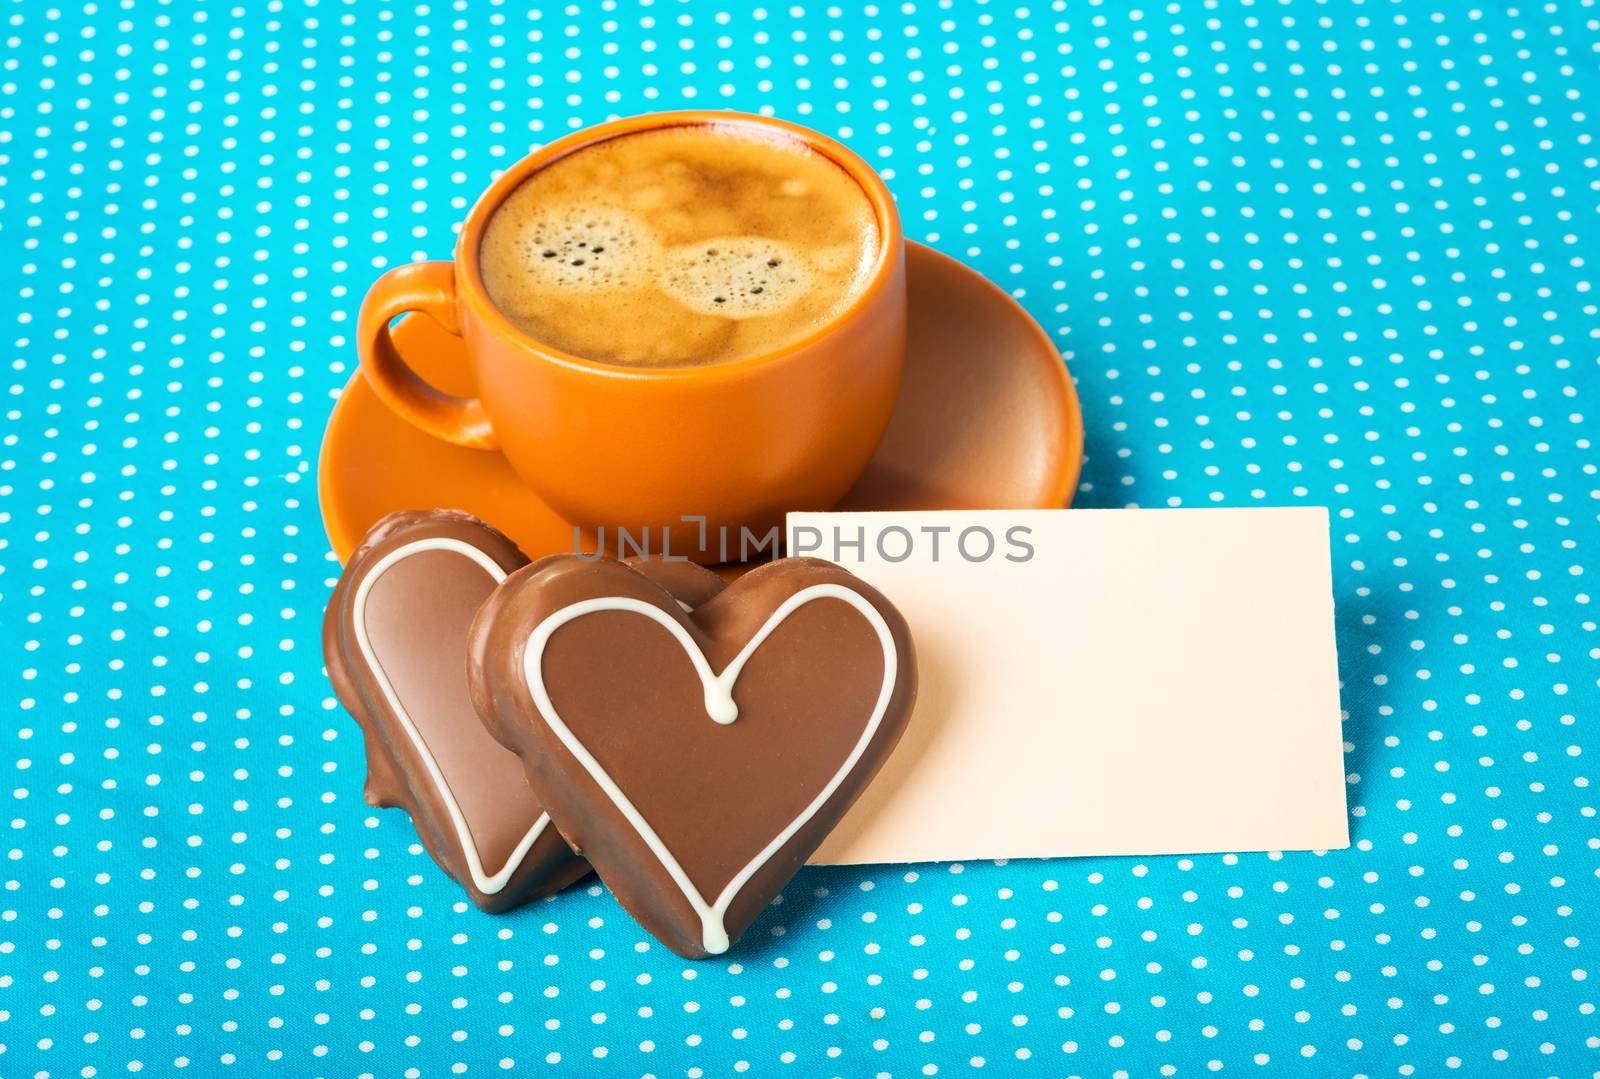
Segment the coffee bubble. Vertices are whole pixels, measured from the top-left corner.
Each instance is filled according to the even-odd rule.
[[[735,236],[714,238],[673,248],[663,254],[662,288],[686,307],[698,313],[740,319],[771,315],[784,310],[807,292],[813,277],[805,256],[787,245],[763,237]]]
[[[576,204],[540,208],[538,214],[520,223],[516,240],[521,260],[529,275],[549,286],[574,290],[602,290],[625,286],[654,258],[655,242],[651,230],[641,219],[619,208]]]

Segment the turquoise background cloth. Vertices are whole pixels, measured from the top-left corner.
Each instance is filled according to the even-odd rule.
[[[1597,402],[1597,8],[1581,0],[1516,5],[1286,0],[711,4],[187,3],[22,0],[0,15],[0,618],[0,1074],[9,1076],[596,1074],[677,1076],[1038,1074],[1591,1075],[1600,1065],[1595,968],[1600,841],[1595,818]],[[1083,400],[1088,442],[1080,506],[1323,505],[1331,508],[1352,850],[806,870],[727,958],[685,963],[648,939],[594,882],[501,919],[474,911],[420,850],[405,816],[363,806],[361,742],[321,672],[319,617],[337,571],[318,518],[314,464],[330,404],[354,367],[353,320],[362,292],[385,266],[450,255],[454,226],[492,176],[531,147],[614,115],[685,106],[769,111],[839,136],[885,174],[911,236],[963,260],[1012,292],[1058,341]]]

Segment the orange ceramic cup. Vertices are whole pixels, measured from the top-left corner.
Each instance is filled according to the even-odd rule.
[[[903,238],[896,209],[882,179],[854,153],[819,133],[777,119],[725,112],[685,111],[621,119],[570,135],[531,154],[504,173],[475,204],[461,230],[454,260],[410,264],[388,271],[373,286],[362,306],[357,336],[363,373],[385,405],[419,428],[449,443],[503,453],[530,490],[592,539],[599,529],[613,554],[618,528],[659,554],[668,528],[671,552],[710,562],[737,555],[742,529],[760,540],[792,510],[829,508],[846,492],[868,463],[891,417],[901,379],[907,335]],[[840,165],[863,189],[876,212],[880,245],[868,282],[848,307],[810,336],[767,354],[693,367],[657,368],[618,365],[570,355],[526,335],[494,306],[480,277],[479,250],[486,224],[499,204],[531,173],[570,153],[607,139],[671,125],[753,127],[798,141]],[[419,311],[462,339],[476,378],[478,397],[454,397],[429,385],[406,363],[389,336],[391,319]]]

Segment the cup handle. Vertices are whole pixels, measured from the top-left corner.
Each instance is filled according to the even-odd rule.
[[[393,341],[389,326],[394,317],[413,311],[432,318],[449,333],[459,336],[454,263],[447,261],[427,261],[400,266],[386,272],[373,284],[362,305],[358,322],[358,352],[362,371],[381,401],[395,413],[423,431],[452,444],[481,450],[497,450],[499,445],[479,397],[460,397],[442,392],[423,379],[405,361]]]

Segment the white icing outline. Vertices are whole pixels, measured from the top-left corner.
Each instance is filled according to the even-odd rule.
[[[507,576],[506,572],[483,551],[462,541],[444,537],[427,537],[398,547],[381,558],[359,583],[352,604],[352,617],[358,647],[390,708],[399,720],[424,764],[431,780],[440,793],[455,830],[457,841],[465,856],[474,886],[484,895],[494,895],[502,891],[549,823],[549,814],[542,813],[495,874],[486,875],[475,839],[460,807],[436,760],[401,702],[372,648],[366,626],[365,611],[368,594],[376,581],[401,560],[426,551],[447,551],[465,556],[483,569],[498,585]]]
[[[709,954],[721,954],[730,947],[724,920],[729,905],[749,879],[811,819],[853,771],[880,726],[892,695],[897,673],[897,656],[890,628],[880,612],[855,590],[834,583],[812,585],[789,596],[769,617],[720,675],[712,673],[703,652],[681,624],[658,606],[630,597],[615,596],[586,599],[557,610],[539,623],[530,634],[524,653],[524,678],[541,717],[634,828],[701,918],[703,947]],[[813,801],[730,880],[714,904],[708,904],[667,847],[610,776],[555,712],[542,676],[542,657],[551,635],[568,622],[601,611],[618,610],[644,615],[667,629],[682,646],[702,680],[708,716],[722,726],[737,720],[737,707],[732,696],[733,687],[746,661],[784,619],[805,603],[828,597],[848,603],[866,618],[877,634],[884,655],[884,678],[875,706],[862,734],[845,761]]]

